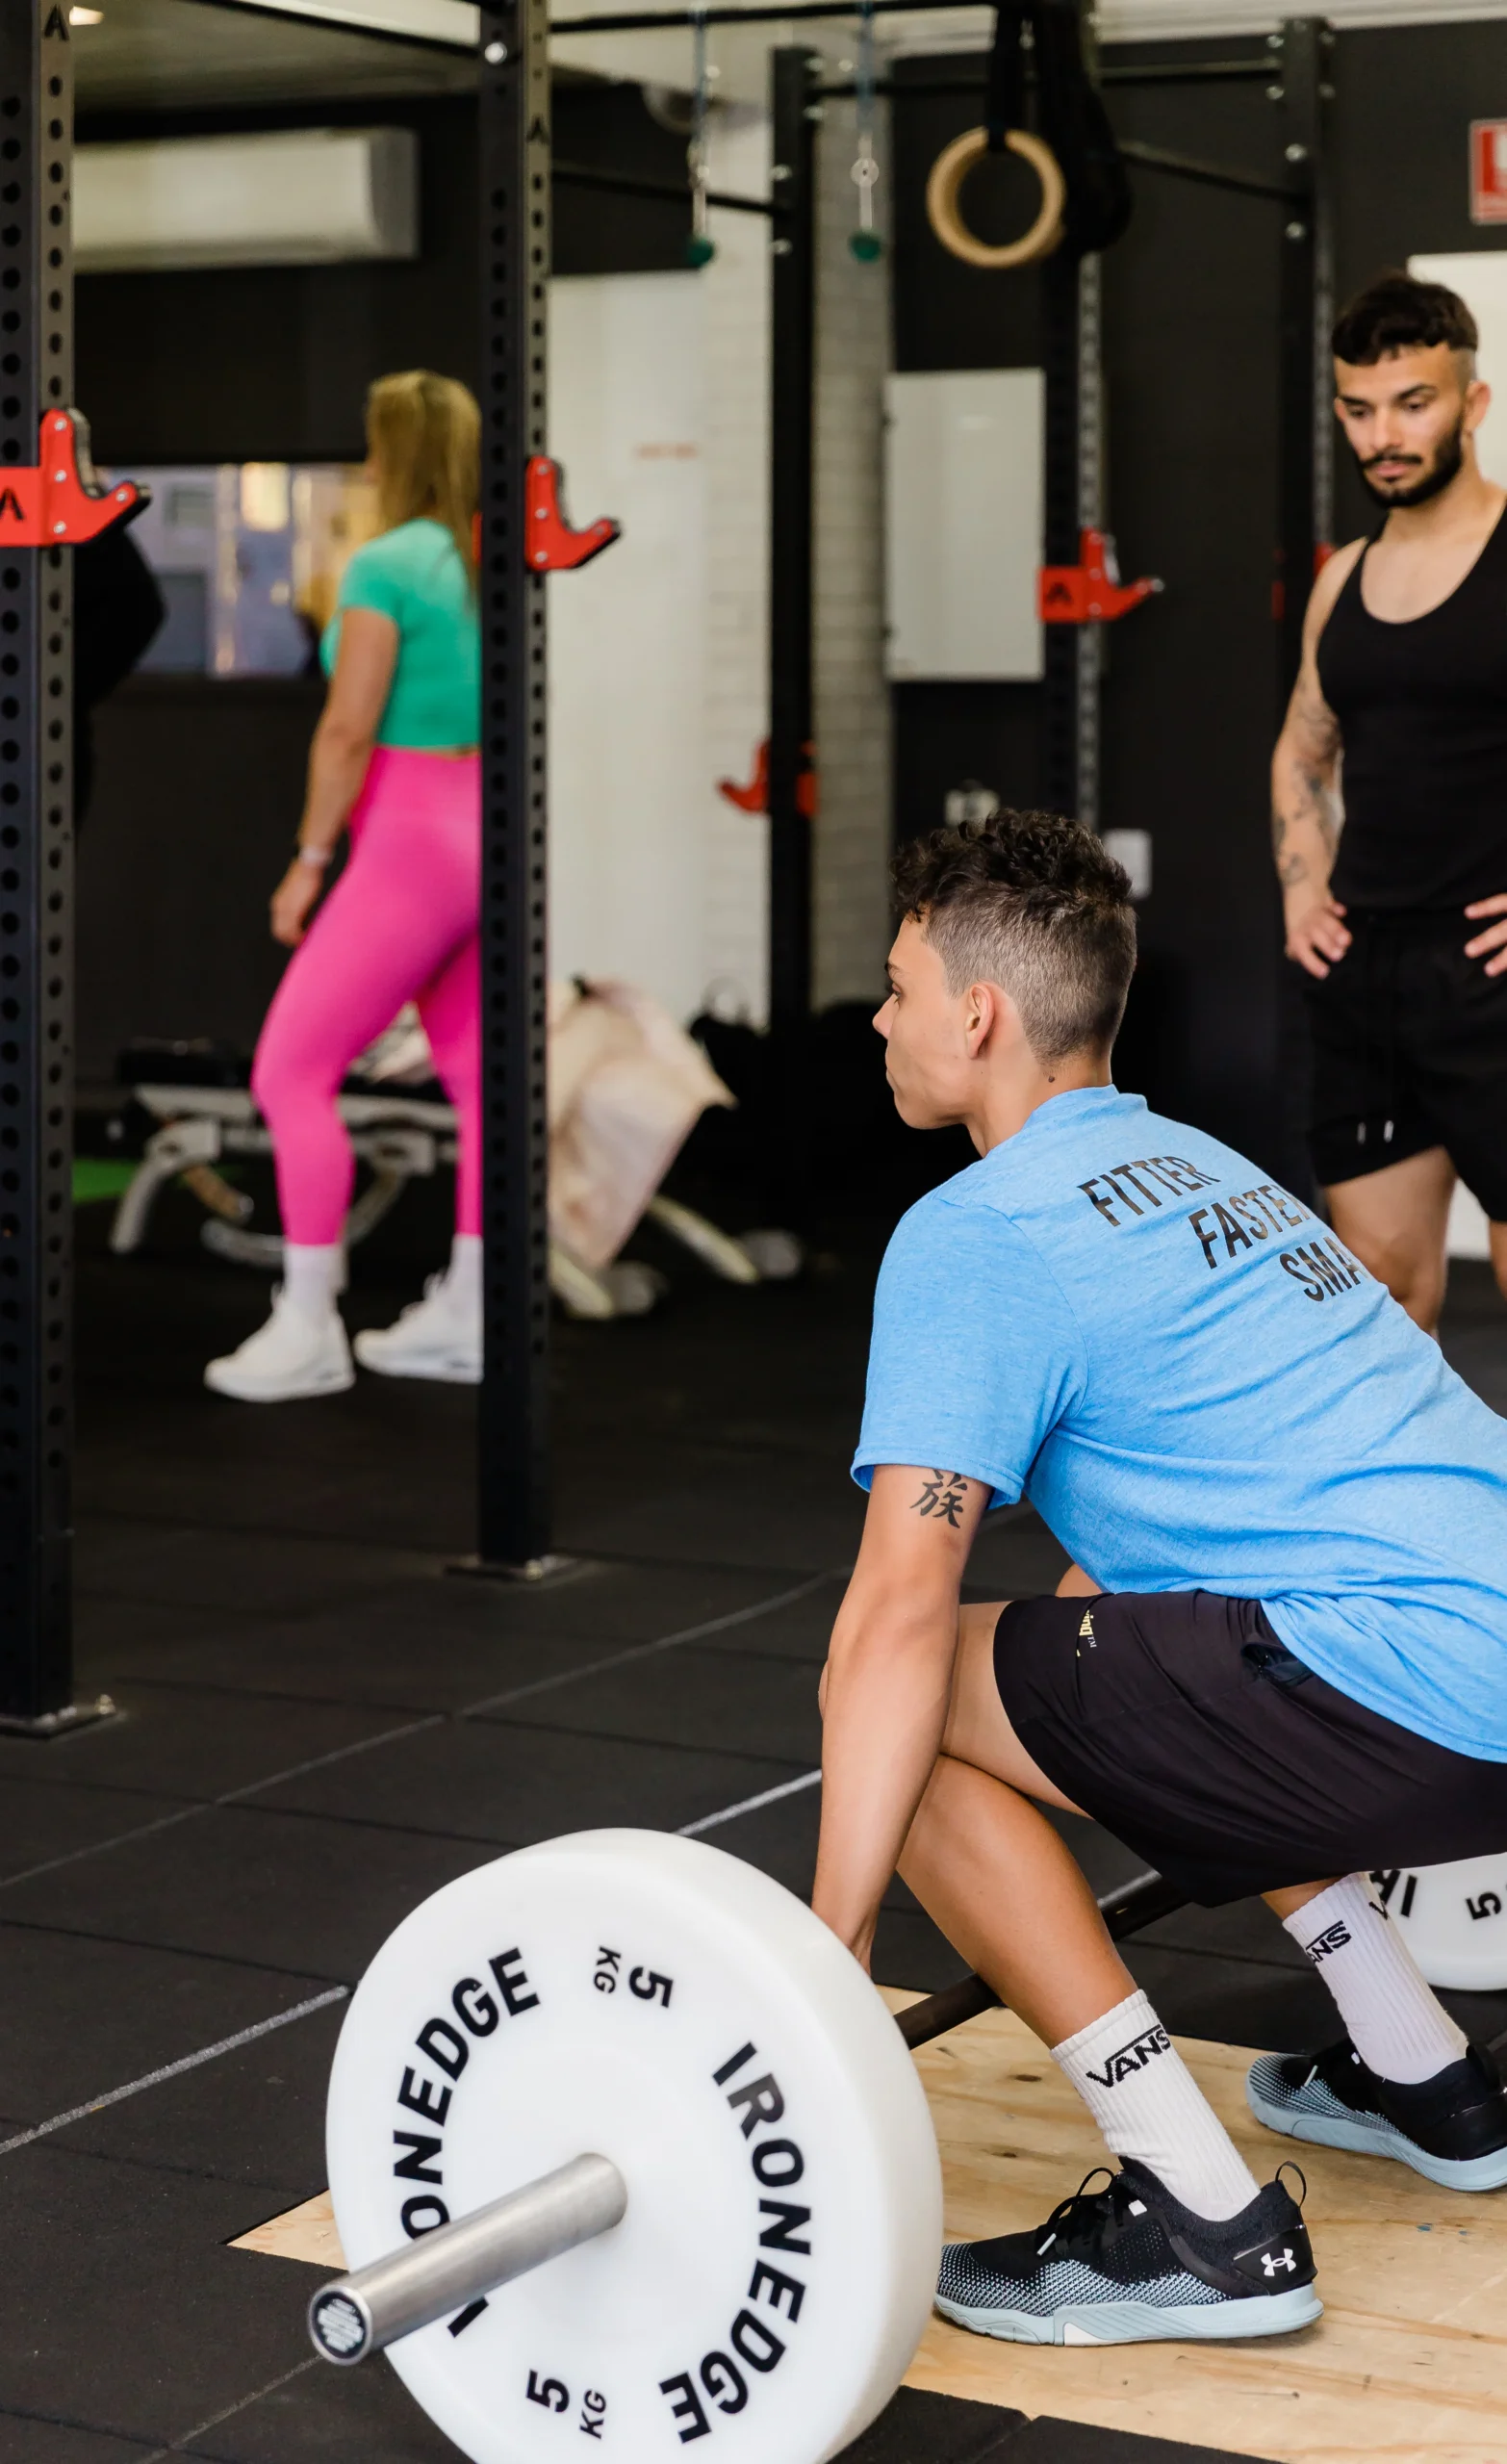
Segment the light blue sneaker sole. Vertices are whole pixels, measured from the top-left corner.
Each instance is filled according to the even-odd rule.
[[[1089,2346],[1149,2341],[1228,2341],[1290,2333],[1314,2323],[1322,2314],[1323,2305],[1311,2286],[1272,2295],[1234,2297],[1214,2303],[1162,2306],[1131,2300],[1063,2304],[1046,2317],[1002,2309],[975,2309],[938,2297],[933,2304],[940,2316],[973,2332],[1021,2344]]]
[[[1341,2117],[1285,2108],[1268,2100],[1247,2075],[1246,2100],[1255,2118],[1272,2131],[1299,2141],[1352,2152],[1378,2155],[1402,2163],[1436,2185],[1462,2192],[1482,2192],[1507,2187],[1507,2147],[1473,2159],[1452,2160],[1433,2156],[1382,2118],[1370,2122],[1358,2116]]]

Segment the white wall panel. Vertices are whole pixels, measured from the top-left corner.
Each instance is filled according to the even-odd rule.
[[[1443,283],[1462,296],[1475,317],[1480,330],[1479,374],[1493,389],[1494,401],[1477,435],[1478,457],[1485,475],[1497,484],[1507,484],[1507,246],[1462,253],[1417,255],[1409,258],[1409,270],[1417,278]],[[1465,175],[1464,140],[1462,136],[1462,180]]]
[[[893,680],[1037,680],[1043,672],[1041,631],[1036,613],[1036,576],[1041,554],[1044,380],[1040,370],[907,373],[890,376],[886,390],[886,599],[888,673]]]
[[[703,732],[706,635],[703,284],[691,271],[556,280],[550,294],[550,450],[566,469],[569,515],[577,526],[606,513],[622,520],[623,539],[584,569],[549,578],[551,972],[621,976],[653,992],[682,1018],[699,1008],[704,981],[705,820],[708,791]]]

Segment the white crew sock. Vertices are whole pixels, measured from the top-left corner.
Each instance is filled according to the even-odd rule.
[[[1111,2153],[1142,2162],[1184,2205],[1208,2220],[1224,2220],[1241,2212],[1259,2194],[1259,2186],[1170,2041],[1144,1991],[1136,1991],[1096,2021],[1051,2049],[1052,2056],[1087,2105]]]
[[[334,1313],[337,1296],[345,1289],[345,1274],[344,1245],[299,1245],[284,1242],[281,1283],[288,1302],[305,1317],[317,1321]]]
[[[447,1296],[458,1314],[479,1322],[482,1312],[483,1240],[480,1236],[456,1233],[453,1238],[450,1261],[444,1279]]]
[[[1465,2056],[1469,2040],[1442,2006],[1421,1974],[1404,1938],[1371,1893],[1364,1876],[1354,1875],[1341,1879],[1283,1921],[1287,1930],[1316,1968],[1337,2005],[1357,2052],[1375,2074],[1398,2084],[1419,2084]]]

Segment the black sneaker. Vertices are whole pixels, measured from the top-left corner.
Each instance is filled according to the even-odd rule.
[[[1271,2129],[1301,2140],[1343,2149],[1393,2157],[1439,2185],[1467,2192],[1507,2187],[1507,2094],[1491,2052],[1476,2046],[1426,2082],[1412,2086],[1382,2080],[1368,2068],[1347,2038],[1316,2054],[1261,2057],[1251,2066],[1246,2084],[1247,2101],[1256,2118]]]
[[[1164,2339],[1214,2340],[1284,2333],[1307,2325],[1321,2315],[1310,2245],[1298,2205],[1278,2179],[1235,2218],[1219,2223],[1202,2219],[1179,2203],[1147,2167],[1128,2158],[1103,2190],[1089,2191],[1095,2172],[1035,2232],[944,2247],[935,2306],[945,2318],[976,2332],[1023,2343],[1088,2345]]]

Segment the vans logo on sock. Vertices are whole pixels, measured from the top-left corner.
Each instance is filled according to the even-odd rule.
[[[1269,2253],[1263,2254],[1262,2265],[1264,2277],[1273,2278],[1282,2271],[1296,2272],[1296,2261],[1290,2248],[1285,2246],[1280,2256]]]
[[[1102,2073],[1087,2066],[1086,2077],[1107,2088],[1112,2087],[1145,2067],[1150,2059],[1170,2049],[1170,2040],[1164,2027],[1158,2023],[1110,2057]]]
[[[1352,1937],[1343,1920],[1339,1918],[1305,1946],[1306,1955],[1316,1966],[1351,1942]]]

